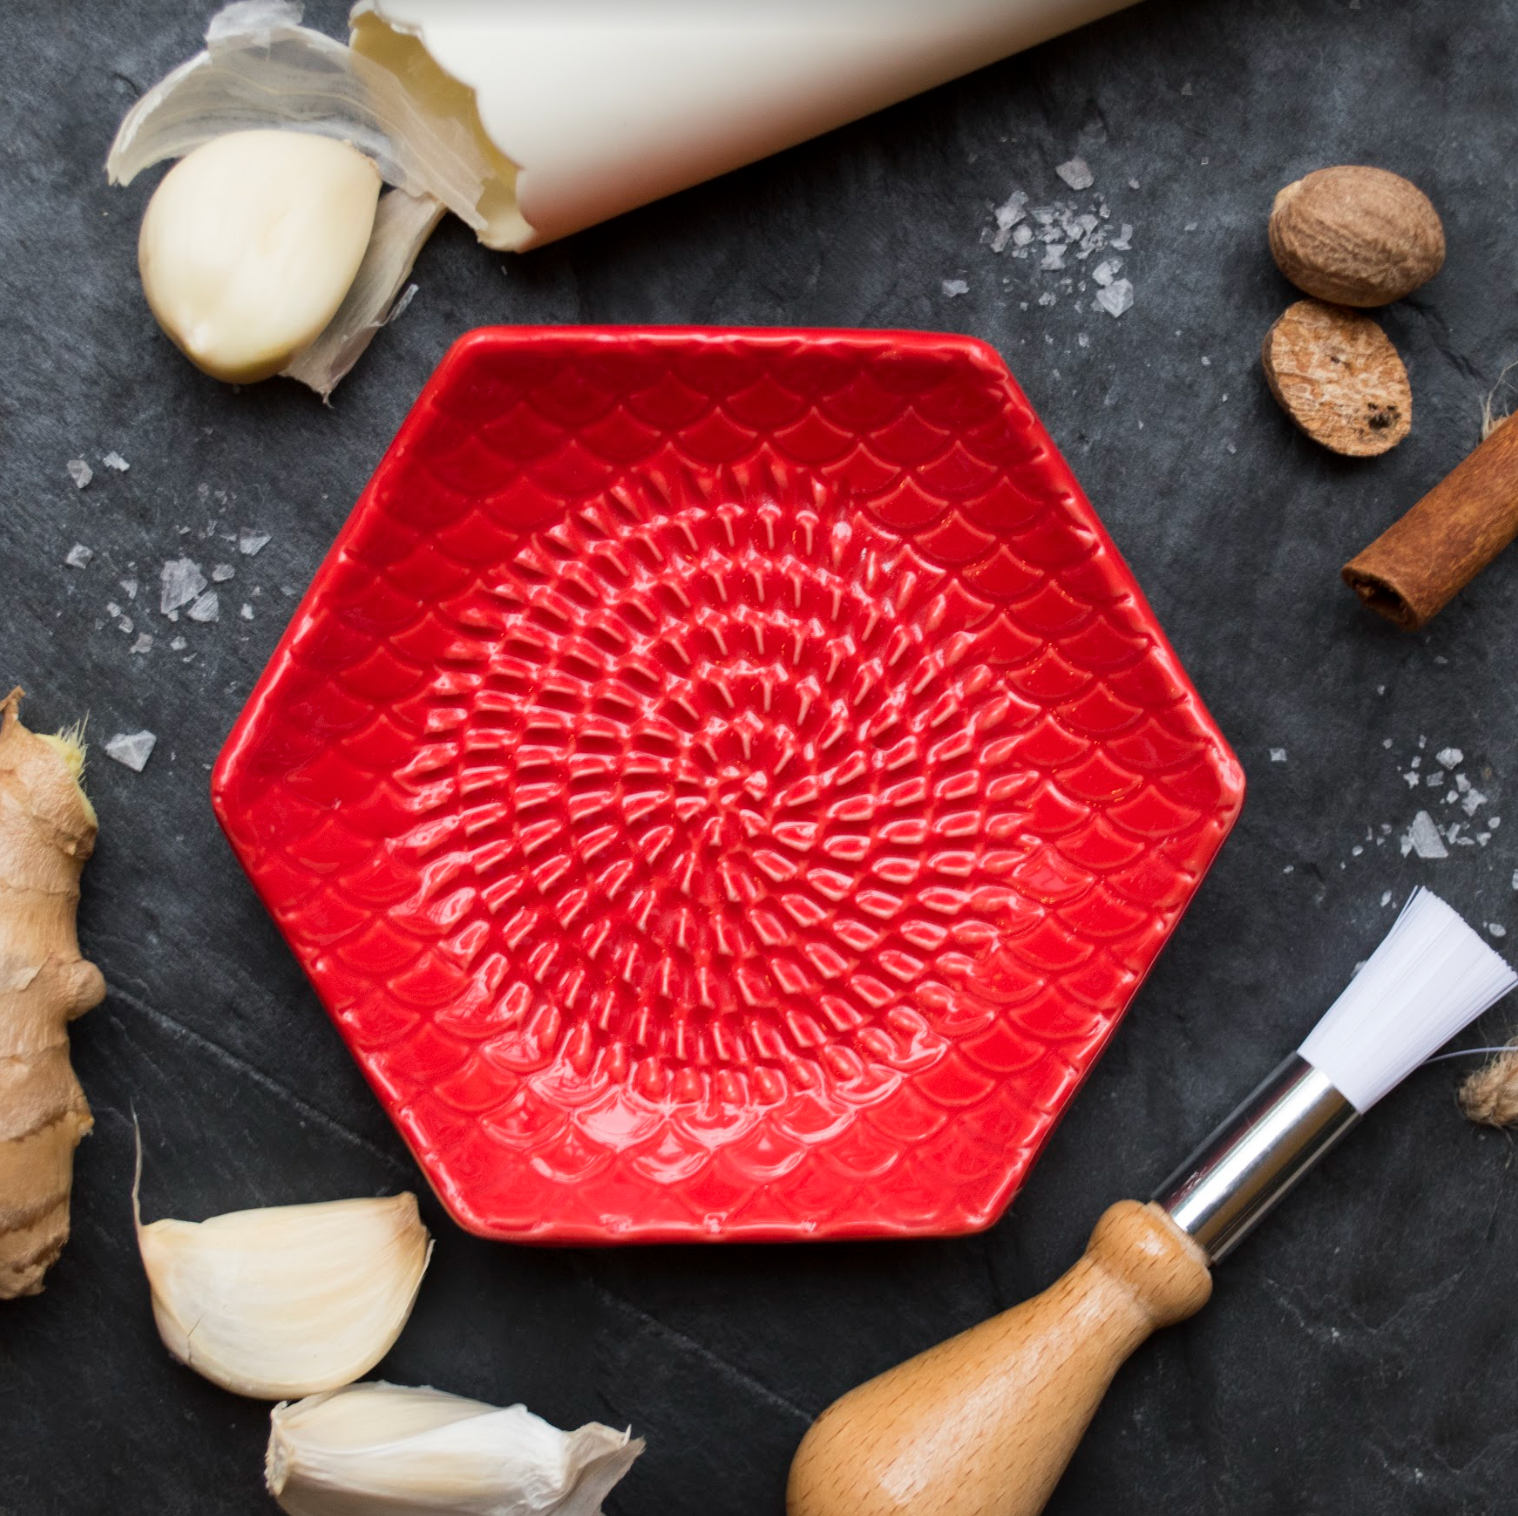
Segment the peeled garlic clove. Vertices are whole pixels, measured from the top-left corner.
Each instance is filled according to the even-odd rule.
[[[203,371],[230,382],[250,382],[274,375],[327,326],[355,278],[372,230],[382,180],[372,161],[346,143],[297,131],[260,130],[230,133],[195,148],[168,173],[148,204],[139,238],[139,267],[149,306],[166,333]]]
[[[347,1385],[371,1369],[394,1343],[410,1314],[432,1248],[419,1214],[414,1194],[240,1211],[196,1223],[165,1219],[137,1228],[138,1245],[151,1287],[155,1320],[164,1343],[176,1358],[228,1391],[268,1399],[302,1396]]]
[[[287,1516],[424,1516],[430,1512],[480,1516],[596,1516],[602,1500],[643,1450],[644,1442],[595,1422],[564,1433],[518,1404],[502,1409],[428,1388],[407,1388],[376,1381],[274,1407],[266,1461],[266,1484]]]

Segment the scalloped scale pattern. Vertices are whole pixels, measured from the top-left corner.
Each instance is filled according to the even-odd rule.
[[[523,1241],[584,1242],[932,1234],[978,1229],[1002,1212],[1183,911],[1240,809],[1243,777],[1087,501],[997,355],[971,339],[901,333],[502,329],[470,333],[441,364],[353,512],[230,737],[213,777],[213,803],[234,848],[373,1085],[451,1212],[472,1231]]]

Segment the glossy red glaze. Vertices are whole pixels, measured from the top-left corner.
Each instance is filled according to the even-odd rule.
[[[860,332],[502,329],[470,333],[446,356],[354,510],[236,726],[213,776],[214,805],[235,849],[393,1118],[457,1220],[490,1237],[559,1242],[868,1236],[970,1231],[999,1216],[1138,986],[1238,813],[1243,777],[1073,477],[995,352],[960,336]]]

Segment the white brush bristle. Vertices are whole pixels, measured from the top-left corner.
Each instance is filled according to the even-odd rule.
[[[1361,1113],[1365,1112],[1421,1063],[1516,985],[1518,976],[1444,900],[1421,888],[1414,891],[1386,937],[1298,1049],[1300,1055],[1326,1076]]]

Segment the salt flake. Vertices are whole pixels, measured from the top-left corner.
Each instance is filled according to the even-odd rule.
[[[229,564],[222,563],[214,566],[210,576],[212,582],[217,583],[225,582],[232,579],[235,575],[235,568]]]
[[[206,587],[207,581],[199,566],[187,557],[164,562],[161,574],[161,591],[160,610],[168,616],[194,601]]]
[[[64,561],[67,566],[80,569],[86,568],[94,555],[93,550],[81,543],[75,543],[65,557]]]
[[[156,735],[150,731],[144,730],[129,734],[123,733],[114,736],[104,745],[107,756],[136,772],[141,773],[146,765],[157,741]]]
[[[219,621],[219,597],[216,591],[207,591],[195,600],[186,613],[191,621],[206,623]]]
[[[1083,190],[1089,188],[1094,182],[1094,175],[1083,158],[1077,156],[1056,167],[1056,173],[1072,190]]]
[[[1133,305],[1133,286],[1128,279],[1119,279],[1097,292],[1095,302],[1114,317],[1119,317]]]
[[[93,477],[93,471],[83,458],[78,458],[67,461],[66,469],[77,489],[82,490],[90,483]]]
[[[1448,857],[1448,851],[1437,827],[1428,812],[1420,810],[1415,816],[1403,840],[1403,855],[1412,850],[1420,859],[1440,859]]]
[[[238,534],[238,552],[247,556],[255,556],[270,540],[270,533],[245,530]]]

